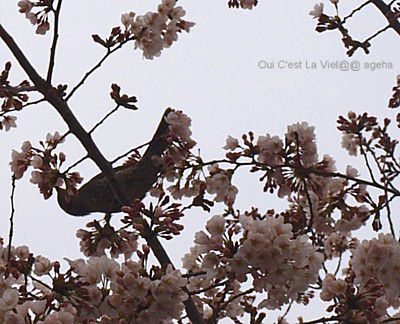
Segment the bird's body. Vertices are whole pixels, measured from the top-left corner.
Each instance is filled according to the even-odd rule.
[[[167,143],[164,136],[168,127],[168,125],[163,118],[149,146],[140,161],[120,166],[114,169],[117,181],[124,190],[128,199],[131,203],[136,199],[143,199],[146,194],[157,180],[160,167],[154,162],[154,157],[159,157],[163,154],[167,147]],[[79,216],[87,215],[93,212],[113,213],[121,211],[122,203],[118,200],[104,175],[101,172],[90,180],[79,189],[79,195],[70,197],[70,201],[66,199],[66,194],[65,189],[57,188],[58,196],[58,202],[61,208],[70,215]],[[165,117],[170,110],[167,110],[163,117]]]

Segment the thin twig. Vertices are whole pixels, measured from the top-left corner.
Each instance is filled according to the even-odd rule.
[[[47,82],[51,83],[51,81],[55,64],[55,59],[57,44],[58,39],[59,35],[58,36],[59,23],[59,19],[61,8],[62,0],[59,0],[57,6],[57,7],[54,13],[55,17],[54,18],[54,24],[53,37],[52,44],[50,52],[49,67],[48,65],[47,79],[46,77]]]
[[[283,319],[287,316],[292,306],[294,301],[292,299],[288,305],[287,309],[286,310],[281,317]]]
[[[351,18],[356,12],[361,10],[364,6],[368,5],[371,1],[370,0],[366,1],[366,2],[362,4],[351,12],[350,14],[343,18],[342,23],[343,24],[345,23],[347,19]]]
[[[361,145],[359,145],[361,153],[364,159],[367,169],[372,181],[375,182],[376,182],[375,178],[374,177],[374,173],[369,162],[368,157],[368,156],[362,145],[362,136],[360,133],[358,137],[359,143]],[[367,148],[368,150],[368,145]]]
[[[11,91],[16,93],[25,92],[30,92],[37,91],[37,89],[33,86],[14,86],[2,85],[4,86],[0,86],[0,90],[7,92]]]
[[[24,108],[31,105],[35,105],[39,103],[47,101],[43,98],[41,99],[39,99],[35,101],[29,102],[23,105],[22,108]]]
[[[80,159],[79,160],[75,162],[70,166],[66,169],[65,173],[68,173],[71,169],[75,167],[82,162],[88,158],[90,157],[87,155],[86,155]]]
[[[343,321],[343,323],[351,324],[354,323],[362,323],[360,322],[356,322],[343,318],[337,316],[333,316],[329,318],[323,317],[319,319],[315,320],[307,321],[308,322],[303,321],[300,323],[305,324],[310,324],[325,323],[334,322],[334,321],[338,323],[341,321]]]
[[[338,263],[334,273],[335,278],[338,273],[340,269],[342,258],[343,254],[341,251],[338,259]]]
[[[97,127],[98,127],[109,117],[119,109],[120,105],[117,105],[115,108],[108,113],[87,133],[92,134]]]
[[[19,109],[12,108],[6,111],[0,111],[0,116],[2,116],[8,113],[13,112],[18,112],[22,110],[23,108],[40,103],[40,102],[44,102],[46,100],[44,98],[31,102],[29,102],[21,106],[21,108]]]
[[[15,184],[16,179],[15,175],[13,175],[11,184],[12,188],[10,197],[11,207],[10,220],[9,218],[10,224],[9,234],[8,251],[8,262],[10,261],[11,255],[12,237],[13,239],[14,224],[15,204],[14,205],[15,187],[16,187]]]
[[[229,284],[229,279],[225,279],[227,280],[221,282],[207,287],[200,290],[192,291],[188,292],[189,295],[196,295],[207,292],[208,291],[212,289],[226,285],[228,282]]]
[[[390,28],[392,27],[389,25],[387,25],[387,26],[378,31],[374,34],[365,40],[364,43],[369,42],[369,41],[377,36]]]
[[[126,152],[121,155],[117,156],[114,160],[110,161],[112,165],[113,164],[114,164],[119,160],[126,157],[127,156],[131,153],[144,147],[150,144],[152,142],[150,141],[135,147]]]
[[[386,205],[386,213],[390,228],[391,233],[396,240],[396,235],[394,225],[391,216],[391,212],[390,205],[388,202]],[[385,189],[385,200],[388,201],[388,193]]]
[[[100,68],[103,62],[112,54],[121,48],[125,44],[129,41],[134,39],[135,38],[130,38],[125,41],[120,43],[119,44],[119,45],[111,50],[109,49],[108,48],[106,53],[92,69],[90,69],[78,83],[71,91],[68,95],[67,95],[65,100],[68,101],[77,90],[82,86],[89,76],[99,68]]]
[[[214,310],[213,315],[207,322],[208,323],[216,323],[216,320],[220,311],[226,308],[228,304],[236,299],[248,294],[254,292],[254,290],[255,289],[251,288],[234,296],[233,296],[228,300]],[[226,292],[224,292],[224,295],[226,295]]]

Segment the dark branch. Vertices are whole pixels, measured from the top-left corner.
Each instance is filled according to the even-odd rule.
[[[371,1],[381,12],[386,18],[389,23],[390,27],[393,28],[400,36],[400,22],[396,19],[390,17],[389,13],[392,12],[390,5],[386,4],[384,1],[380,0],[371,0]]]
[[[8,261],[10,260],[11,254],[12,239],[13,235],[14,225],[14,220],[15,208],[14,204],[15,188],[15,183],[16,179],[14,174],[12,177],[12,189],[10,197],[11,204],[11,208],[10,219],[9,218],[10,224],[9,234],[8,251]]]
[[[49,64],[47,76],[46,80],[50,83],[52,78],[55,62],[55,57],[57,45],[58,37],[59,37],[58,33],[59,23],[59,19],[61,8],[62,0],[59,0],[55,12],[54,26],[53,35],[53,39],[50,54]]]

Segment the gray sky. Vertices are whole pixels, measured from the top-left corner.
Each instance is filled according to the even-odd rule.
[[[112,117],[94,136],[99,146],[109,159],[150,139],[165,108],[170,106],[182,110],[192,118],[193,136],[206,159],[223,157],[226,135],[237,137],[251,129],[258,136],[267,133],[283,136],[288,125],[300,121],[315,125],[320,156],[328,152],[337,160],[339,169],[343,171],[347,164],[359,164],[340,147],[340,134],[336,129],[336,117],[351,110],[395,118],[395,113],[386,106],[400,68],[398,56],[400,48],[399,38],[394,32],[388,31],[373,41],[369,56],[359,50],[350,60],[346,55],[338,31],[319,34],[315,32],[316,21],[308,13],[314,8],[315,1],[294,2],[273,0],[260,0],[255,10],[228,10],[225,0],[180,1],[186,12],[186,19],[197,23],[189,34],[180,34],[178,42],[153,61],[147,61],[129,44],[112,56],[96,74],[92,76],[70,101],[71,107],[85,127],[89,128],[114,106],[109,97],[111,83],[116,82],[122,87],[122,92],[137,96],[139,111],[122,111]],[[112,26],[119,25],[120,13],[132,11],[142,14],[157,7],[158,1],[142,1],[64,0],[60,31],[60,40],[55,72],[54,83],[68,84],[70,89],[103,54],[103,48],[91,41],[91,33],[107,36]],[[64,214],[58,207],[54,197],[47,201],[43,200],[27,175],[17,183],[14,245],[28,244],[33,252],[55,259],[65,256],[73,259],[81,256],[75,232],[93,217],[75,218]],[[12,148],[19,150],[23,141],[27,139],[36,144],[50,132],[67,130],[57,114],[45,104],[28,108],[17,116],[18,128],[1,134],[0,174],[2,181],[0,187],[0,236],[8,237],[9,202],[11,173],[8,165]],[[0,21],[12,35],[41,74],[45,74],[51,36],[36,36],[33,27],[17,10],[16,1],[8,0],[0,3]],[[238,177],[239,194],[237,208],[244,210],[257,205],[262,210],[273,207],[284,208],[285,202],[261,193],[261,187],[256,178],[243,171]],[[205,215],[198,209],[185,216],[187,232],[165,246],[174,248],[173,258],[178,266],[181,256],[189,249],[193,235],[211,215]],[[362,39],[385,25],[384,18],[371,6],[357,14],[348,26],[353,37]],[[83,155],[83,151],[72,137],[59,148],[67,154],[67,162],[72,163]],[[350,62],[356,60],[360,62],[360,71],[343,71],[333,68],[322,68],[325,64],[344,60]],[[99,171],[89,162],[85,162],[78,169],[87,180]],[[16,84],[25,77],[14,62],[10,79]],[[0,64],[13,59],[7,48],[0,43]],[[341,13],[348,13],[353,7],[342,0],[339,7]],[[372,71],[365,66],[371,63],[381,63],[386,67]],[[334,14],[334,7],[326,0],[325,12]],[[289,62],[301,64],[301,69],[288,69]],[[266,63],[275,68],[260,68]],[[316,69],[306,68],[315,62]]]

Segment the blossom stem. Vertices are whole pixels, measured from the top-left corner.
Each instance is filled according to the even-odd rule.
[[[350,14],[343,18],[345,19],[342,20],[342,24],[344,24],[345,23],[347,19],[351,18],[356,12],[361,10],[362,8],[372,2],[369,0],[365,2],[358,7],[353,10],[352,11]]]
[[[128,39],[119,43],[116,47],[111,50],[107,48],[106,54],[101,58],[97,64],[90,69],[78,83],[71,91],[68,95],[67,95],[65,100],[68,101],[72,96],[85,82],[89,76],[93,73],[99,68],[109,56],[121,48],[122,48],[123,45],[132,40],[134,40],[133,36],[132,38],[128,38]]]
[[[118,105],[108,113],[97,123],[96,124],[88,133],[91,134],[95,131],[95,129],[99,127],[104,121],[119,109],[120,105]]]
[[[11,206],[10,221],[9,237],[8,248],[8,262],[10,261],[11,255],[11,250],[13,234],[14,226],[14,221],[15,207],[14,203],[15,189],[16,188],[15,184],[16,178],[14,174],[12,177],[12,181],[11,186],[12,184],[12,189],[10,197]]]
[[[52,44],[50,52],[49,67],[48,65],[47,79],[46,77],[47,82],[51,83],[51,81],[55,64],[55,58],[57,45],[58,37],[59,37],[58,33],[59,23],[59,19],[61,8],[62,0],[59,0],[57,6],[56,10],[54,12],[55,15],[54,20],[54,24],[53,37]]]

